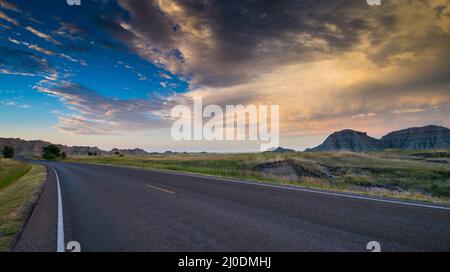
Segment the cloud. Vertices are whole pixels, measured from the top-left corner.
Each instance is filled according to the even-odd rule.
[[[0,7],[4,9],[17,12],[21,12],[21,10],[14,4],[12,4],[4,0],[0,0]]]
[[[59,98],[64,105],[74,113],[70,114],[63,114],[58,112],[59,123],[56,128],[69,133],[79,135],[109,135],[129,133],[135,131],[144,131],[161,127],[167,123],[158,116],[158,112],[166,108],[168,102],[161,98],[156,97],[152,97],[148,99],[130,99],[124,100],[101,96],[94,91],[83,86],[69,82],[50,82],[46,81],[39,84],[35,88],[42,93]]]
[[[34,44],[31,44],[27,42],[20,41],[16,39],[12,38],[8,38],[8,40],[12,43],[19,45],[22,45],[28,47],[28,48],[44,54],[49,55],[56,55],[56,53],[50,50],[46,49]]]
[[[281,65],[322,59],[353,50],[366,50],[365,54],[376,64],[387,64],[394,62],[403,62],[428,47],[441,45],[448,41],[448,26],[442,18],[436,18],[436,14],[442,14],[448,4],[444,0],[384,3],[379,10],[372,9],[362,2],[340,0],[334,1],[246,1],[230,3],[229,1],[149,1],[141,2],[137,1],[120,0],[119,4],[129,13],[129,19],[118,19],[116,25],[112,19],[108,28],[125,41],[134,50],[144,57],[155,63],[163,66],[175,73],[193,76],[192,84],[213,87],[224,87],[244,83],[263,73],[268,72]],[[424,23],[434,18],[434,26]],[[418,19],[412,16],[417,11]]]
[[[0,104],[5,105],[3,106],[16,107],[23,109],[28,109],[32,108],[31,105],[27,104],[20,104],[16,101],[14,100],[0,100]]]
[[[413,108],[411,109],[404,109],[394,110],[393,112],[397,114],[412,113],[416,113],[423,112],[426,110],[422,108]]]
[[[6,51],[0,47],[1,73],[45,76],[46,80],[38,87],[41,92],[58,97],[71,110],[71,114],[58,114],[60,121],[57,128],[76,134],[111,134],[157,127],[164,123],[164,114],[175,102],[180,103],[197,95],[203,96],[205,103],[225,104],[279,104],[281,111],[281,128],[284,135],[292,136],[307,135],[321,135],[347,127],[364,130],[374,134],[407,124],[449,123],[448,117],[450,102],[450,52],[447,47],[450,42],[449,5],[448,0],[384,1],[381,7],[369,7],[365,1],[338,0],[332,1],[320,0],[314,1],[292,0],[227,1],[167,0],[142,1],[118,0],[121,11],[103,12],[94,20],[102,29],[107,29],[133,52],[162,68],[163,72],[153,73],[154,77],[160,77],[161,87],[171,87],[172,76],[189,81],[190,90],[187,94],[166,98],[120,100],[99,95],[95,91],[74,83],[58,82],[62,76],[56,73],[38,54],[17,50]],[[54,51],[15,39],[9,39],[14,43],[26,46],[35,53],[52,55],[85,65],[85,61],[72,58],[70,51],[92,52],[96,46],[113,47],[119,43],[102,40],[93,29],[79,23],[59,21],[59,27],[52,32],[44,28],[45,33],[28,26],[27,31],[56,46]],[[135,73],[139,80],[148,80],[147,74],[124,63],[118,63]],[[15,25],[16,20],[1,11],[0,19]]]
[[[379,132],[401,124],[399,111],[418,108],[425,110],[409,116],[411,123],[418,124],[450,122],[446,116],[450,102],[450,52],[447,47],[450,42],[449,5],[448,0],[396,1],[385,1],[381,7],[371,8],[363,1],[338,0],[334,1],[235,1],[138,1],[118,0],[120,6],[128,12],[127,16],[110,21],[107,28],[142,57],[174,73],[189,79],[191,90],[186,96],[202,95],[205,101],[222,105],[251,103],[280,104],[282,113],[282,128],[285,135],[325,134],[345,126]]]
[[[19,22],[15,19],[10,17],[6,14],[1,11],[0,12],[0,19],[2,19],[8,22],[17,26],[19,25]]]
[[[6,74],[11,74],[29,76],[45,76],[54,72],[54,70],[45,59],[31,52],[24,51],[19,49],[12,49],[0,46],[0,65],[1,69],[0,72]]]
[[[26,26],[28,27],[24,28],[38,37],[56,45],[61,45],[61,43],[57,41],[50,35],[49,35],[37,30],[34,28],[30,26]]]
[[[119,37],[128,43],[129,47],[154,63],[162,66],[174,73],[192,78],[191,84],[200,86],[223,87],[247,82],[261,73],[268,72],[278,65],[313,59],[323,54],[348,49],[358,42],[359,35],[369,27],[363,16],[368,12],[358,13],[350,13],[355,5],[348,1],[246,1],[229,3],[229,1],[134,1],[120,0],[119,4],[129,13],[129,20],[121,19],[114,25],[108,27]],[[342,5],[348,7],[345,11],[340,11]]]
[[[78,63],[84,66],[88,65],[87,64],[84,60],[79,60],[75,59],[70,56],[63,53],[58,54],[53,51],[39,46],[35,44],[31,44],[27,42],[17,40],[17,39],[12,38],[8,38],[8,40],[12,43],[25,46],[32,50],[34,50],[40,53],[42,53],[46,55],[53,56],[57,55],[59,57],[68,60],[72,62]]]
[[[431,80],[419,72],[416,65],[408,66],[398,65],[383,69],[372,63],[361,53],[347,53],[327,60],[281,66],[266,74],[256,77],[254,81],[234,86],[218,88],[214,87],[203,87],[185,94],[190,97],[199,96],[203,97],[204,104],[234,105],[239,104],[255,104],[280,105],[280,123],[282,135],[287,136],[322,135],[346,128],[360,129],[376,134],[406,125],[399,120],[401,116],[398,112],[419,108],[424,109],[410,120],[411,124],[420,125],[435,123],[450,125],[450,121],[447,117],[450,100],[449,83],[441,82],[434,84],[419,84]]]
[[[122,46],[120,46],[112,42],[106,40],[93,33],[90,29],[81,26],[77,24],[70,22],[66,22],[59,19],[59,28],[51,33],[67,40],[60,46],[63,50],[68,51],[76,51],[91,52],[93,47],[98,46],[103,48],[116,49],[121,49]]]

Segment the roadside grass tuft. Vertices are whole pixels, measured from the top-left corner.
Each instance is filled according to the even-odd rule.
[[[0,159],[0,189],[4,188],[10,185],[10,184],[24,175],[31,169],[31,165],[19,162],[6,159]]]

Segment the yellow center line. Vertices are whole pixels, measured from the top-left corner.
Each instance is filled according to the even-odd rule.
[[[161,191],[167,193],[172,194],[176,194],[175,192],[158,187],[154,186],[152,186],[147,184],[144,186],[146,186],[153,189]]]

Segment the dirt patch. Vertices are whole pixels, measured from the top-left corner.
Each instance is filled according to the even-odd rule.
[[[410,154],[409,156],[425,158],[450,158],[450,152],[442,151],[437,151],[435,152],[428,152],[418,153]]]
[[[292,181],[301,181],[302,177],[327,178],[333,177],[327,172],[326,169],[312,162],[305,161],[289,160],[285,160],[283,161],[273,162],[261,164],[256,166],[254,170],[264,175],[270,176]]]
[[[449,160],[445,159],[428,159],[424,161],[427,161],[425,162],[438,163],[445,163],[443,164],[449,163]]]
[[[285,161],[280,162],[268,163],[267,163],[256,166],[255,169],[258,172],[264,175],[280,178],[287,180],[295,181],[299,181],[299,178],[295,170],[291,165],[291,164]]]

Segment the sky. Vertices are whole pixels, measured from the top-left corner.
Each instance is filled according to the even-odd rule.
[[[81,6],[69,6],[65,0],[0,0],[0,137],[39,139],[67,145],[88,145],[103,148],[142,148],[148,151],[199,151],[238,152],[257,151],[260,143],[247,141],[173,141],[169,130],[173,122],[168,113],[176,104],[189,104],[193,97],[202,96],[204,104],[231,105],[280,105],[280,146],[299,150],[318,145],[332,132],[344,129],[361,130],[376,138],[393,130],[431,124],[450,127],[450,0],[382,0],[381,6],[369,6],[365,0],[282,0],[278,1],[260,0],[229,1],[225,0],[81,0]]]

